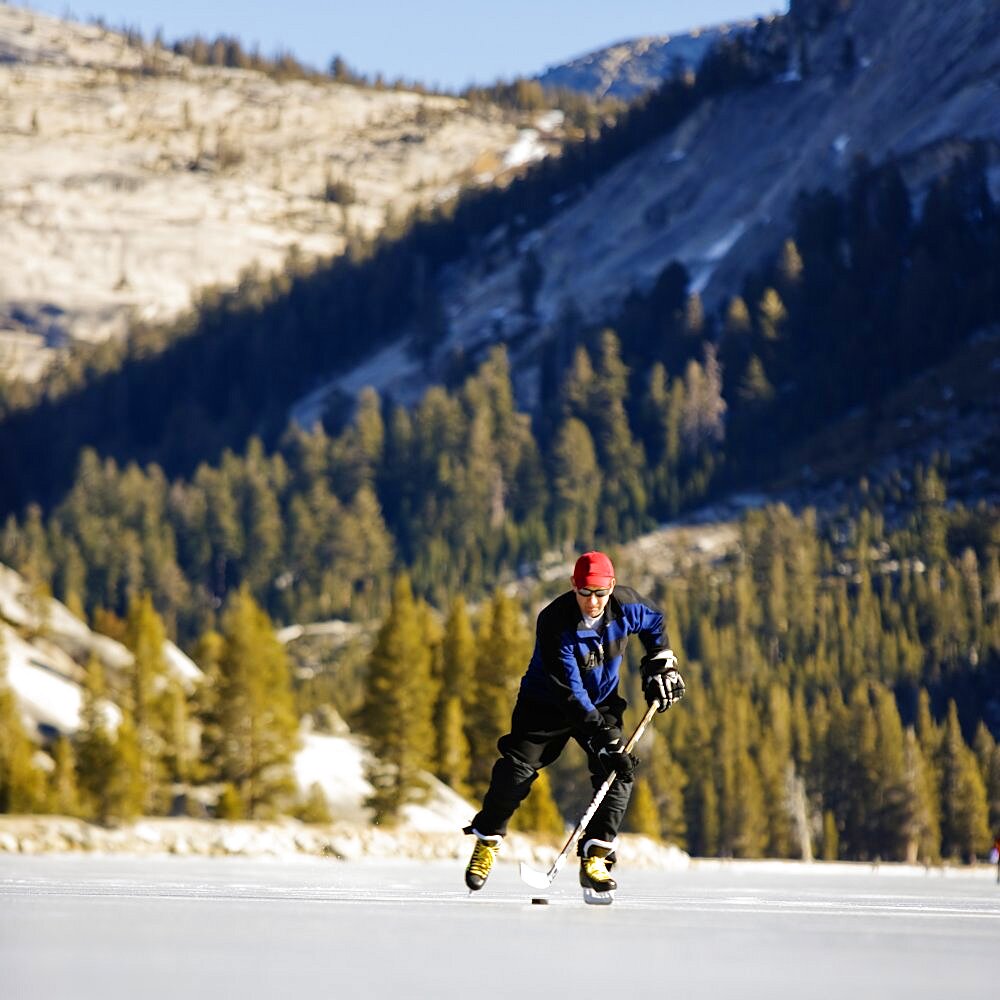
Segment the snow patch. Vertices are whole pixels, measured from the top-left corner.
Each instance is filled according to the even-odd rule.
[[[535,129],[520,129],[517,141],[506,151],[503,160],[503,165],[506,170],[543,159],[547,154],[546,148],[540,140],[539,132]]]
[[[550,133],[561,127],[565,121],[565,113],[557,109],[553,109],[538,115],[535,119],[535,127],[541,132],[546,133]]]
[[[204,679],[204,674],[196,664],[173,643],[168,640],[164,645],[163,652],[167,667],[189,691],[196,683]]]
[[[356,636],[363,631],[363,627],[360,623],[336,620],[304,624],[295,624],[279,629],[276,633],[276,637],[279,643],[285,645],[301,638],[314,636],[335,637],[346,641]]]
[[[344,737],[305,733],[302,738],[302,748],[295,758],[295,774],[300,787],[305,791],[317,783],[325,795],[334,819],[360,823],[369,823],[373,814],[364,802],[373,792],[372,786],[365,776],[365,768],[372,759],[357,736]],[[474,816],[475,808],[438,780],[429,775],[423,775],[429,791],[425,802],[403,806],[401,818],[408,828],[419,832],[434,833],[458,832]]]
[[[697,294],[701,294],[707,286],[715,270],[713,266],[706,266],[699,269],[693,276],[689,286],[691,293]]]
[[[11,568],[0,564],[0,635],[4,636],[1,657],[6,654],[8,682],[18,698],[23,713],[33,732],[57,731],[62,734],[73,734],[79,729],[85,671],[81,665],[91,656],[96,656],[105,667],[120,671],[129,667],[135,658],[126,647],[109,637],[93,632],[64,605],[45,594],[33,592],[27,581]],[[164,643],[163,652],[167,668],[189,692],[204,676],[198,666],[169,640]],[[108,725],[116,729],[121,717],[120,711],[109,703],[106,712]]]
[[[11,626],[0,624],[0,654],[6,661],[6,681],[16,697],[24,720],[32,734],[46,734],[72,735],[80,729],[83,694],[81,685],[65,676],[65,667],[55,664],[34,646],[23,640]],[[106,723],[114,730],[122,720],[119,708],[106,701],[103,708]]]
[[[305,792],[316,783],[322,789],[334,818],[357,822],[371,822],[371,810],[364,806],[364,800],[372,794],[373,788],[364,775],[365,753],[357,737],[337,737],[309,733],[303,736],[301,749],[294,759],[295,775],[300,786]]]
[[[733,225],[723,236],[710,245],[705,254],[705,259],[714,262],[722,259],[746,231],[747,225],[743,219]]]

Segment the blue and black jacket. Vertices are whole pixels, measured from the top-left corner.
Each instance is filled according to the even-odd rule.
[[[616,692],[623,655],[630,635],[637,634],[648,657],[669,646],[662,614],[634,590],[617,585],[605,607],[601,620],[591,629],[584,624],[574,591],[569,591],[554,600],[539,613],[536,628],[536,641],[532,657],[519,688],[522,696],[561,707],[574,726],[588,733],[603,726],[603,717],[596,707]]]

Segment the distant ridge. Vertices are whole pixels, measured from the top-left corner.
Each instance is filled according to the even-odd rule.
[[[712,45],[721,39],[751,30],[757,21],[742,21],[709,27],[683,34],[650,36],[622,41],[586,54],[565,63],[547,68],[537,79],[545,87],[570,89],[598,98],[611,97],[629,101],[656,87],[666,78],[680,71],[696,70]]]

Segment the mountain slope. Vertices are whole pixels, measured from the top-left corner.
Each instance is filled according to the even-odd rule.
[[[442,302],[451,327],[429,366],[408,358],[399,346],[391,346],[327,388],[354,391],[366,384],[409,400],[442,377],[452,356],[478,357],[491,342],[510,341],[526,400],[533,398],[531,359],[569,302],[591,323],[611,320],[632,288],[646,289],[669,261],[678,259],[691,274],[691,287],[711,310],[739,291],[743,276],[766,255],[774,252],[790,232],[792,207],[798,191],[846,187],[855,156],[877,162],[891,156],[900,158],[907,182],[918,201],[927,187],[973,139],[986,141],[994,164],[1000,163],[1000,106],[996,70],[1000,62],[1000,6],[983,0],[962,0],[943,9],[916,1],[861,0],[816,31],[793,19],[788,72],[766,85],[707,103],[664,138],[655,141],[570,200],[567,207],[508,254],[499,249],[451,268],[442,286]],[[544,268],[532,317],[521,312],[520,277],[529,248]],[[292,413],[306,423],[322,411],[322,392],[315,393]],[[991,177],[1000,191],[1000,168],[994,167]]]
[[[580,56],[565,63],[549,67],[537,78],[544,87],[564,88],[584,93],[598,99],[608,97],[629,101],[658,86],[667,78],[679,72],[696,71],[709,48],[720,40],[752,29],[755,22],[740,22],[730,25],[718,25],[683,34],[644,37],[620,42]]]
[[[259,72],[197,66],[167,50],[130,44],[122,35],[0,4],[0,229],[0,374],[37,378],[59,347],[75,339],[94,341],[125,332],[131,323],[167,321],[191,306],[203,288],[234,285],[247,267],[266,273],[282,270],[293,247],[300,260],[336,254],[419,205],[431,205],[471,183],[485,183],[558,146],[513,116],[451,98],[357,87],[326,80],[280,82]]]
[[[901,5],[865,0],[816,29],[793,17],[776,22],[770,34],[753,40],[765,49],[774,78],[750,88],[738,62],[733,85],[684,89],[678,101],[649,102],[640,126],[585,145],[543,165],[528,182],[459,205],[455,217],[415,228],[401,241],[381,244],[373,258],[357,266],[337,264],[270,290],[251,284],[203,315],[197,333],[157,356],[154,349],[66,399],[11,415],[2,425],[0,489],[10,510],[34,498],[57,499],[87,443],[119,459],[164,462],[170,475],[192,471],[199,460],[215,460],[226,446],[240,448],[252,432],[276,441],[289,416],[308,426],[367,383],[404,401],[416,399],[432,384],[456,381],[496,343],[507,345],[523,406],[538,399],[540,349],[557,335],[561,315],[570,305],[588,326],[616,321],[628,296],[653,284],[669,261],[681,260],[710,312],[742,290],[743,277],[792,232],[792,209],[799,190],[848,185],[855,151],[877,160],[896,155],[918,205],[927,186],[977,139],[985,143],[996,185],[1000,113],[992,67],[1000,61],[1000,9],[981,0],[964,0],[939,16],[914,0]],[[45,446],[52,451],[42,473],[33,472],[25,456]],[[440,272],[428,262],[455,261]],[[738,44],[735,57],[745,58],[748,44]],[[526,278],[533,288],[526,306]]]

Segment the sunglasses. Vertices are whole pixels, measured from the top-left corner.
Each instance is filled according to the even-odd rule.
[[[602,598],[608,596],[611,592],[611,588],[576,588],[576,593],[584,597],[597,596],[595,597]]]

